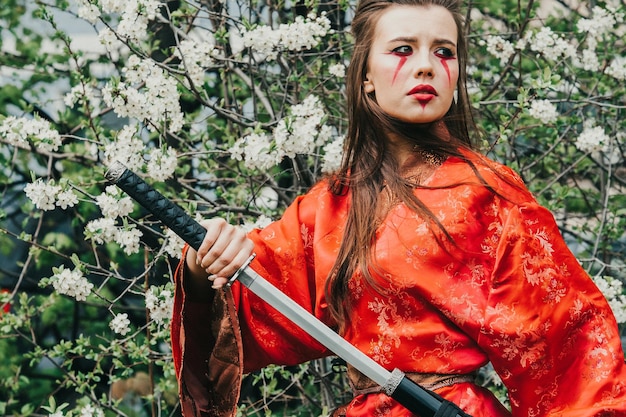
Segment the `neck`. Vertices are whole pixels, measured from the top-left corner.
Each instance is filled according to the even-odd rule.
[[[387,150],[396,162],[402,175],[410,171],[425,165],[435,165],[440,164],[440,157],[435,153],[430,151],[427,145],[419,143],[415,138],[411,138],[396,132],[387,134],[388,142]],[[442,141],[447,142],[451,140],[449,131],[443,121],[439,121],[428,126],[428,133]]]

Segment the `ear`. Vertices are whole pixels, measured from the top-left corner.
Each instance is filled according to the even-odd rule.
[[[375,91],[374,84],[366,76],[366,78],[363,82],[364,90],[366,94],[369,94],[374,92]]]

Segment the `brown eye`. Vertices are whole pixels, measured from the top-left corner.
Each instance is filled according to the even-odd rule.
[[[437,57],[444,58],[454,58],[455,56],[454,52],[449,48],[443,47],[441,47],[436,49],[434,53]]]
[[[412,53],[412,49],[411,47],[407,45],[403,45],[393,49],[391,52],[395,55],[403,56],[407,56],[411,54]]]

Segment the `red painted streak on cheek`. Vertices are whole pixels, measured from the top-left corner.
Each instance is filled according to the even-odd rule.
[[[442,58],[441,61],[441,63],[445,70],[447,74],[449,83],[451,82],[451,76],[450,69],[448,65],[447,61],[455,58]]]
[[[392,81],[392,85],[394,84],[397,76],[399,72],[407,61],[407,57],[403,56],[401,56],[398,64],[394,73],[394,75]]]

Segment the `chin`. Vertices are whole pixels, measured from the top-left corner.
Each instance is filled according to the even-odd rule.
[[[442,117],[427,117],[419,116],[421,117],[405,118],[398,118],[403,122],[408,124],[423,125],[429,125],[434,123],[442,119]]]

